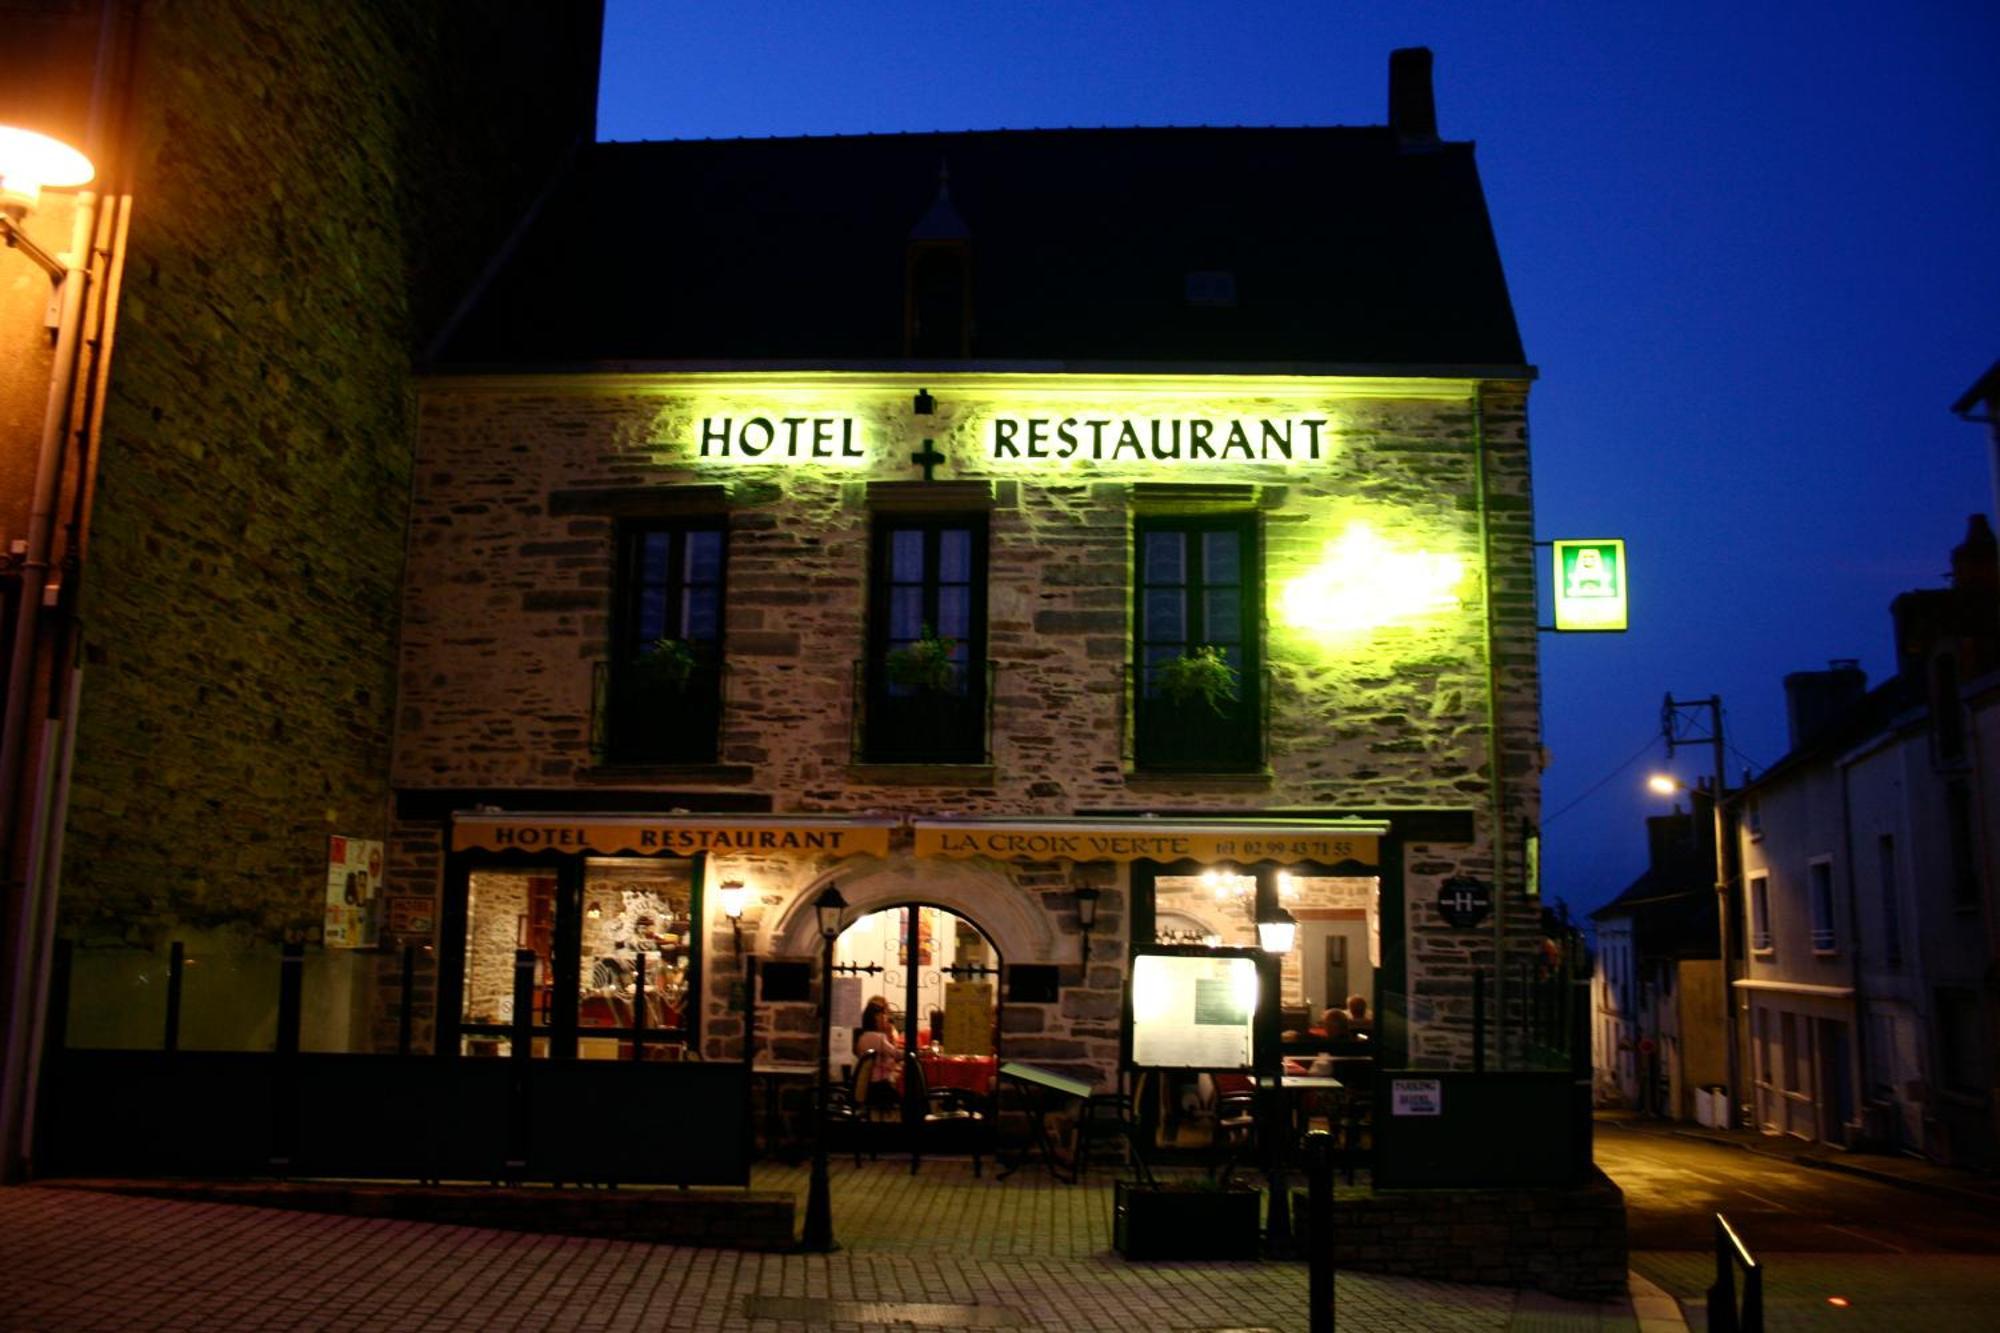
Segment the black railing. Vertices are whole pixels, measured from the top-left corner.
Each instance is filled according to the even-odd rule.
[[[993,712],[998,665],[989,659],[975,678],[961,677],[955,690],[910,689],[907,693],[890,688],[883,665],[863,660],[852,663],[851,749],[855,763],[916,764],[992,764]]]
[[[1762,1269],[1722,1213],[1715,1214],[1715,1246],[1716,1280],[1708,1290],[1707,1327],[1714,1333],[1763,1333]],[[1743,1292],[1740,1307],[1736,1297],[1735,1270],[1740,1267],[1743,1271]]]
[[[1134,769],[1167,772],[1256,772],[1269,762],[1271,724],[1272,675],[1268,667],[1254,673],[1250,697],[1218,709],[1199,699],[1178,703],[1145,694],[1142,675],[1128,662],[1122,669],[1122,707],[1120,711],[1120,757]]]
[[[404,951],[397,1055],[301,1051],[305,953],[289,944],[277,961],[277,1030],[270,1050],[189,1050],[181,1025],[186,952],[178,943],[171,950],[161,1047],[151,1050],[78,1048],[69,1044],[70,1017],[76,1011],[70,946],[57,946],[47,1051],[36,1119],[36,1173],[43,1175],[321,1176],[418,1179],[582,1181],[746,1185],[749,1159],[748,1066],[738,1062],[660,1061],[640,1058],[646,1030],[635,1031],[635,1059],[623,1061],[530,1058],[534,1032],[525,1020],[511,1028],[514,1059],[498,1060],[414,1055],[409,1051],[418,951]],[[529,1016],[533,954],[516,983],[516,1020]]]
[[[711,764],[719,758],[721,723],[728,706],[730,673],[726,662],[696,662],[680,686],[671,686],[632,669],[619,670],[612,662],[600,661],[592,666],[589,747],[592,764]]]

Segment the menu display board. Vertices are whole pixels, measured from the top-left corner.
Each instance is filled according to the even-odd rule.
[[[1255,961],[1247,957],[1141,953],[1134,958],[1132,976],[1132,1064],[1140,1068],[1249,1069],[1252,1063],[1253,1026],[1259,985]]]

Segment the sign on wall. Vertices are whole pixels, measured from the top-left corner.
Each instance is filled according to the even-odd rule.
[[[1436,901],[1439,912],[1451,926],[1462,929],[1478,926],[1489,914],[1492,908],[1493,890],[1489,883],[1465,877],[1455,877],[1445,881],[1440,887]]]
[[[1623,539],[1554,540],[1553,544],[1554,628],[1559,631],[1625,631],[1628,627],[1627,570]]]
[[[1442,1114],[1441,1079],[1427,1079],[1397,1078],[1391,1081],[1392,1089],[1391,1110],[1394,1117],[1436,1117]]]
[[[374,908],[381,880],[384,843],[335,835],[329,838],[323,942],[328,948],[372,948],[376,943],[377,919]]]

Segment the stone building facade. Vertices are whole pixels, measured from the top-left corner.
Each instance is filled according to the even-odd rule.
[[[1516,982],[1541,935],[1528,858],[1539,810],[1539,693],[1525,365],[1468,146],[1437,139],[1426,52],[1393,61],[1390,125],[1356,130],[1042,132],[595,146],[478,294],[418,389],[413,496],[402,607],[378,1042],[401,1036],[397,947],[434,950],[435,995],[420,985],[407,1018],[420,1043],[475,1053],[504,1049],[527,997],[538,1051],[614,1055],[634,1012],[706,1058],[808,1061],[817,1045],[819,894],[836,886],[846,902],[834,1007],[885,991],[910,1040],[1043,1065],[1107,1087],[1131,1056],[1133,960],[1147,952],[1254,956],[1255,922],[1286,908],[1301,927],[1278,972],[1281,1006],[1299,1026],[1356,992],[1373,1002],[1384,1061],[1429,1067],[1471,1064],[1473,976],[1487,973],[1492,1057],[1519,1034]],[[608,283],[583,260],[610,219],[647,217],[646,247]],[[1460,927],[1437,909],[1447,883],[1493,904]],[[492,977],[510,931],[525,971],[503,995]],[[637,860],[657,866],[651,898],[622,885]]]
[[[1524,384],[1518,381],[873,374],[784,378],[661,373],[657,375],[431,378],[422,389],[394,780],[406,796],[440,788],[510,812],[659,810],[665,792],[679,809],[893,817],[886,856],[707,857],[706,882],[742,880],[754,890],[742,931],[757,956],[811,958],[816,946],[810,898],[832,880],[855,907],[936,902],[977,923],[1008,962],[1062,968],[1060,999],[1007,1005],[1005,1051],[1018,1057],[1114,1069],[1134,878],[1129,860],[917,857],[918,831],[960,817],[1008,817],[1065,828],[1097,815],[1238,820],[1249,838],[1267,821],[1379,820],[1400,842],[1400,883],[1299,872],[1285,901],[1301,912],[1352,906],[1405,951],[1382,965],[1381,1010],[1409,1023],[1407,1055],[1420,1065],[1466,1060],[1468,973],[1493,959],[1495,929],[1452,930],[1432,906],[1446,878],[1497,879],[1502,904],[1524,903],[1517,829],[1534,821],[1537,724]],[[1258,534],[1266,733],[1259,762],[1235,772],[1148,768],[1135,754],[1135,526],[1151,516],[1241,516]],[[984,654],[990,665],[990,732],[975,763],[871,762],[856,664],[868,659],[870,538],[887,518],[976,514],[988,533]],[[724,531],[722,723],[712,763],[620,764],[604,734],[622,723],[603,683],[615,671],[622,525],[695,514]],[[1064,420],[1323,422],[1317,458],[1071,458],[1060,463],[996,456],[995,427],[1048,404]],[[724,420],[833,420],[862,444],[845,460],[703,458],[701,439]],[[390,893],[445,896],[451,813],[433,808],[397,825]],[[737,1053],[729,927],[712,903],[700,904],[709,959],[699,1042],[712,1057]],[[1101,889],[1091,968],[1080,966],[1075,888]],[[1451,839],[1401,834],[1397,812],[1459,815],[1464,831]],[[930,442],[947,461],[928,482],[909,458]],[[1295,965],[1286,986],[1296,1004],[1312,990]]]

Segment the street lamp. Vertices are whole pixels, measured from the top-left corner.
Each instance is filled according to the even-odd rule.
[[[1282,1056],[1279,1047],[1283,958],[1291,951],[1297,932],[1297,920],[1286,910],[1272,901],[1259,914],[1256,922],[1266,984],[1260,985],[1259,1005],[1263,1018],[1256,1047],[1256,1063],[1263,1092],[1266,1178],[1270,1195],[1266,1231],[1267,1248],[1276,1256],[1289,1256],[1293,1247],[1289,1193],[1284,1174],[1286,1106],[1282,1080]]]
[[[1101,890],[1088,884],[1078,886],[1074,892],[1078,922],[1081,933],[1081,962],[1087,966],[1090,958],[1090,937],[1095,924]]]
[[[60,284],[68,272],[64,264],[30,239],[20,227],[28,214],[38,207],[43,188],[72,188],[86,184],[94,178],[94,167],[87,156],[69,145],[41,133],[13,126],[0,125],[0,243],[19,249],[50,274],[51,279]]]
[[[1669,774],[1657,773],[1648,776],[1648,789],[1665,797],[1685,792],[1692,801],[1707,801],[1711,808],[1713,831],[1714,886],[1717,897],[1719,949],[1718,968],[1722,994],[1723,1039],[1725,1047],[1728,1087],[1722,1110],[1724,1130],[1736,1128],[1736,1100],[1739,1094],[1741,1073],[1737,1036],[1736,1001],[1731,975],[1731,905],[1720,775],[1714,788],[1692,787]]]
[[[831,1027],[831,988],[834,944],[841,931],[841,919],[848,905],[835,885],[829,885],[815,898],[814,905],[819,932],[823,941],[820,1038],[819,1042],[814,1145],[801,1247],[809,1252],[829,1252],[836,1248],[832,1228],[828,1174],[827,1126]]]
[[[718,899],[721,910],[731,924],[735,954],[740,960],[742,952],[741,919],[747,902],[748,888],[740,881],[733,880],[723,882],[718,889]]]

